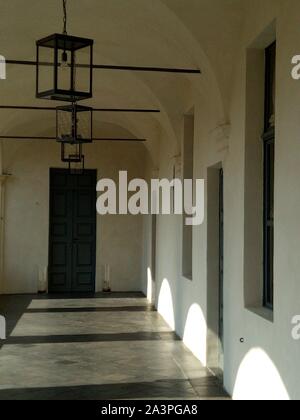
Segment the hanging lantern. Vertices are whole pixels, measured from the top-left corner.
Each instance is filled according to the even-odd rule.
[[[36,42],[37,49],[36,68],[36,98],[74,102],[92,97],[93,79],[93,48],[94,40],[67,35],[67,21],[66,0],[63,0],[64,20],[63,34],[53,34]]]
[[[56,135],[57,141],[63,143],[72,144],[76,144],[91,143],[93,136],[93,109],[89,107],[82,106],[75,103],[69,105],[56,108],[56,127],[57,131]]]
[[[83,155],[82,144],[82,143],[73,144],[64,142],[61,142],[61,158],[62,162],[65,162],[69,164],[69,168],[70,172],[78,173],[78,171],[82,171],[84,170],[84,166],[85,156]]]
[[[93,75],[93,40],[75,37],[64,34],[55,34],[37,41],[36,93],[36,98],[74,102],[92,97]]]
[[[81,163],[84,167],[84,158],[82,145],[88,143],[92,143],[92,126],[93,122],[92,118],[93,112],[92,108],[82,106],[75,103],[67,106],[59,107],[56,110],[56,115],[57,123],[56,121],[57,132],[56,137],[58,142],[61,143],[61,158],[63,162],[68,162],[70,167],[72,162],[76,164]]]
[[[83,158],[82,145],[83,144],[75,144],[61,143],[61,158],[62,162],[73,163],[81,163]]]

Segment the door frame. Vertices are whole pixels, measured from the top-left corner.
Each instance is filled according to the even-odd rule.
[[[224,269],[224,175],[221,163],[208,168],[207,175],[207,328],[207,366],[219,379],[223,381],[224,365]]]
[[[97,194],[96,190],[97,178],[97,173],[98,173],[97,169],[84,169],[84,173],[94,173],[96,182],[95,185],[95,226],[94,235],[95,239],[94,243],[95,247],[94,246],[93,267],[93,292],[79,292],[70,290],[65,292],[52,292],[50,286],[49,277],[50,279],[49,272],[50,266],[51,228],[51,178],[52,174],[59,173],[67,173],[71,175],[80,175],[81,170],[74,174],[69,172],[71,171],[67,168],[49,168],[49,183],[48,181],[49,191],[48,208],[49,212],[48,217],[48,273],[48,294],[66,293],[66,294],[70,293],[74,294],[79,293],[96,293],[96,278],[97,256],[97,221],[96,202]],[[73,262],[72,260],[71,265],[73,269]]]

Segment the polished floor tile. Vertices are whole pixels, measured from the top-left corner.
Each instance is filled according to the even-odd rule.
[[[186,348],[144,297],[137,294],[121,295],[72,296],[58,296],[51,298],[44,296],[18,296],[0,297],[0,312],[6,315],[8,323],[9,337],[0,347],[0,399],[22,400],[59,399],[88,399],[92,400],[115,399],[217,399],[228,398],[219,383]]]

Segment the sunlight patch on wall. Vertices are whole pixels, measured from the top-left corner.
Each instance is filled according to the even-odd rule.
[[[201,308],[198,304],[193,304],[190,308],[187,317],[184,332],[183,342],[202,363],[206,366],[206,342],[207,326],[206,321]]]
[[[175,330],[175,325],[174,310],[172,294],[171,289],[169,283],[167,279],[164,279],[160,290],[158,301],[158,311],[160,314],[162,316],[173,331]]]
[[[289,400],[290,398],[280,375],[275,365],[268,355],[261,348],[254,348],[244,358],[239,368],[233,394],[233,399],[238,400]]]

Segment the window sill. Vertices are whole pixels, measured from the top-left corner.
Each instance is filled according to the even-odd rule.
[[[260,306],[257,307],[247,307],[246,309],[250,312],[264,319],[269,322],[274,323],[274,312],[270,309]]]

